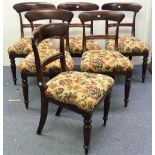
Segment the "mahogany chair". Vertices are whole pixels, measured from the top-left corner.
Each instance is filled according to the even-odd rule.
[[[65,108],[72,111],[82,115],[84,119],[84,124],[83,128],[84,136],[84,144],[85,154],[88,154],[89,145],[91,133],[91,117],[96,106],[100,104],[103,98],[104,100],[104,125],[106,125],[106,121],[108,117],[108,113],[110,104],[110,92],[114,81],[111,77],[104,75],[90,73],[86,73],[74,71],[66,71],[66,65],[64,47],[64,38],[68,33],[69,25],[65,23],[59,24],[50,24],[38,27],[33,33],[32,43],[35,59],[35,64],[37,72],[37,79],[41,94],[41,112],[39,125],[36,133],[40,135],[45,124],[48,112],[48,102],[58,105],[58,109],[55,116],[59,116],[64,107]],[[51,56],[41,62],[40,60],[39,53],[37,48],[37,44],[46,38],[56,37],[54,36],[60,36],[60,53]],[[50,63],[58,59],[60,59],[61,64],[62,72],[55,77],[46,83],[44,82],[43,77],[43,71],[45,67]]]
[[[51,9],[55,9],[55,7],[54,5],[50,3],[38,2],[25,2],[23,3],[18,3],[13,6],[13,7],[17,12],[19,14],[20,24],[21,39],[20,39],[15,42],[8,48],[8,52],[10,60],[10,63],[14,83],[16,85],[17,78],[16,77],[16,67],[15,58],[23,58],[29,54],[31,51],[32,53],[31,40],[31,39],[24,36],[24,29],[29,28],[30,28],[30,24],[27,24],[23,22],[24,18],[23,14],[25,14],[25,12],[36,9],[46,8]],[[34,25],[37,26],[38,26],[38,24]]]
[[[143,56],[142,71],[142,82],[144,82],[147,68],[147,64],[149,53],[149,46],[145,43],[141,41],[135,37],[136,16],[136,15],[142,7],[140,4],[134,3],[105,3],[107,4],[103,4],[102,9],[103,10],[119,11],[128,12],[128,15],[132,14],[133,14],[132,22],[126,22],[124,21],[120,23],[120,26],[123,27],[131,27],[131,36],[120,36],[118,40],[118,51],[124,55],[129,57],[130,61],[131,60],[133,56]],[[108,42],[107,40],[107,49],[109,50],[113,50],[114,48],[114,42],[113,40],[109,40]],[[116,26],[115,24],[111,23],[108,24],[109,27],[113,27]],[[130,14],[129,13],[130,11]]]
[[[37,10],[32,10],[28,12],[25,14],[25,18],[29,21],[33,32],[34,28],[34,23],[36,23],[36,21],[42,21],[42,24],[45,24],[45,20],[49,20],[53,22],[52,20],[55,20],[60,23],[65,22],[70,23],[73,17],[73,13],[67,10],[40,9],[39,10],[35,9]],[[19,65],[19,67],[21,74],[23,91],[24,101],[26,108],[28,108],[29,101],[28,98],[28,77],[36,76],[36,69],[34,59],[34,55],[32,51],[24,60],[23,59]],[[55,54],[59,52],[60,51],[50,46],[49,45],[47,41],[47,45],[45,40],[49,40],[47,39],[46,39],[42,41],[45,41],[43,47],[39,47],[38,45],[40,57],[41,61],[42,61],[47,58],[51,55]],[[50,78],[58,74],[61,70],[60,62],[59,61],[55,61],[47,66],[46,67],[44,70],[44,76],[50,77]],[[65,51],[66,57],[67,70],[73,70],[74,66],[73,61],[69,52]],[[68,35],[66,35],[67,41],[68,39]]]
[[[99,8],[99,6],[98,5],[94,3],[80,2],[64,2],[66,3],[62,3],[57,6],[58,9],[63,9],[71,11],[75,13],[78,11],[87,11],[98,10]],[[74,57],[81,57],[83,52],[82,47],[82,34],[75,36],[70,36],[69,39],[69,50],[70,54]],[[95,42],[91,40],[90,39],[87,43],[87,49],[90,50],[101,49],[100,45]],[[82,24],[79,22],[74,22],[70,24],[70,28],[82,28]],[[88,28],[90,28],[90,34],[93,34],[93,21],[90,21],[90,23],[87,23],[86,26]]]
[[[83,50],[84,52],[82,56],[81,63],[81,71],[87,72],[91,72],[109,75],[113,77],[119,75],[124,75],[125,77],[125,97],[124,99],[125,103],[125,107],[127,107],[128,102],[131,83],[131,79],[132,75],[133,65],[128,58],[127,58],[117,51],[118,45],[118,41],[119,25],[125,16],[124,14],[114,12],[106,11],[91,11],[87,12],[84,12],[78,15],[82,23],[83,27]],[[104,40],[111,39],[115,40],[115,50],[113,51],[109,51],[104,49],[100,50],[94,50],[86,51],[86,41],[90,39],[99,39]],[[105,34],[103,35],[94,35],[96,34],[90,35],[86,35],[85,30],[85,23],[92,20],[95,21],[104,21],[105,23]],[[115,22],[116,26],[116,28],[114,34],[109,34],[108,31],[108,26],[107,26],[109,21],[111,21]]]

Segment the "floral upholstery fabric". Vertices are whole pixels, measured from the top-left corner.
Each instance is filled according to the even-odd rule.
[[[120,53],[116,51],[100,50],[90,50],[92,51],[87,51],[83,53],[81,63],[81,69],[82,71],[93,72],[99,73],[112,72],[124,72],[128,70],[132,70],[133,69],[133,65],[131,61]]]
[[[78,36],[74,37],[70,37],[69,40],[69,52],[74,55],[75,54],[81,54],[81,56],[83,52],[82,49],[82,37]],[[97,50],[101,49],[100,45],[97,44],[97,42],[91,40],[87,40],[86,45],[86,50]]]
[[[149,50],[149,46],[145,43],[141,41],[134,37],[126,36],[121,36],[123,37],[119,37],[118,42],[118,51],[122,53],[122,54],[125,53],[142,53],[147,52],[148,54]],[[109,50],[114,50],[115,48],[115,41],[113,40],[108,40],[106,46],[108,51]]]
[[[79,108],[80,109],[88,112],[93,110],[96,104],[97,105],[100,100],[105,94],[112,86],[114,82],[114,80],[110,77],[105,75],[90,73],[82,72],[70,71],[68,72],[63,72],[52,79],[47,83],[47,85],[46,96],[47,96],[53,99],[61,102],[65,104],[68,104],[73,105]]]
[[[8,49],[8,53],[10,54],[14,54],[19,55],[17,54],[21,55],[19,54],[24,54],[26,55],[32,52],[32,45],[31,38],[21,38],[21,39],[13,43]],[[47,49],[52,48],[54,47],[53,43],[51,39],[46,39],[42,41],[38,46],[39,49]]]
[[[36,73],[35,61],[34,54],[33,52],[31,53],[27,56],[25,57],[27,58],[23,59],[19,65],[19,68],[21,72],[28,73]],[[52,62],[46,66],[45,67],[43,71],[43,72],[48,73],[52,72],[52,73],[54,72],[59,73],[61,70],[60,59],[57,60]],[[41,61],[47,58],[51,55],[57,54],[59,51],[54,49],[51,49],[47,50],[39,50],[39,54],[40,58]],[[69,53],[70,52],[65,52],[66,64],[67,70],[73,70],[74,65],[73,62],[73,61]]]
[[[52,40],[53,39],[48,39],[50,38],[46,39],[45,39],[40,42],[38,46],[38,49],[41,51],[42,50],[55,49],[55,46]]]

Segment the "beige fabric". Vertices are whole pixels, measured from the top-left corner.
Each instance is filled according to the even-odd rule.
[[[128,70],[132,70],[133,69],[133,65],[131,61],[120,53],[116,51],[100,50],[90,50],[92,51],[87,51],[83,53],[81,63],[81,69],[82,71],[91,72],[101,73],[108,72],[124,72]]]
[[[118,51],[122,53],[122,54],[127,53],[149,53],[149,48],[148,44],[145,43],[141,41],[134,37],[126,36],[121,36],[120,38],[119,36],[118,43]],[[110,51],[115,49],[115,41],[113,40],[108,40],[106,46],[108,51],[109,49]]]
[[[18,55],[23,54],[27,55],[32,52],[32,43],[31,38],[21,38],[21,39],[13,43],[8,49],[8,53],[10,54],[14,54]],[[38,46],[39,49],[50,49],[54,48],[53,42],[52,39],[46,39],[42,41]]]
[[[30,53],[25,59],[23,59],[19,65],[19,68],[21,72],[32,73],[36,73],[35,61],[34,57],[34,53]],[[44,72],[46,73],[53,72],[60,72],[61,70],[60,60],[56,60],[49,64],[44,68]],[[52,49],[45,50],[47,49],[43,50],[39,50],[39,54],[41,61],[42,61],[52,55],[54,55],[60,52],[58,51],[60,50]],[[72,58],[69,53],[70,52],[65,52],[65,54],[67,70],[73,70],[74,66],[74,64]]]
[[[79,108],[80,109],[88,112],[93,110],[100,100],[112,86],[114,84],[114,80],[110,77],[105,75],[82,72],[70,71],[68,72],[64,72],[58,75],[52,79],[47,83],[48,89],[47,87],[46,94],[47,96],[53,99],[61,102],[65,104],[68,104],[73,105]]]
[[[77,54],[82,54],[83,53],[82,46],[82,37],[78,36],[74,37],[70,37],[69,40],[69,51],[72,55]],[[86,43],[86,50],[97,50],[101,49],[100,45],[98,44],[97,43],[97,42],[90,40],[89,39]]]

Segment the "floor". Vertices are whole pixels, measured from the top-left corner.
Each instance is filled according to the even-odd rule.
[[[4,123],[3,121],[4,129],[4,155],[84,155],[83,142],[83,129],[82,131],[83,121],[81,116],[64,109],[60,117],[56,117],[55,114],[57,107],[50,103],[48,118],[41,136],[36,135],[36,130],[39,122],[40,106],[40,93],[37,85],[36,84],[36,78],[29,78],[29,97],[30,99],[29,110],[26,110],[23,103],[22,89],[21,85],[20,74],[18,74],[18,82],[17,86],[14,86],[12,81],[10,69],[9,67],[4,67],[3,75],[4,95],[4,104],[3,108],[4,112]],[[91,147],[89,155],[151,155],[152,129],[151,119],[152,119],[152,79],[151,75],[147,70],[147,78],[145,83],[141,83],[141,67],[136,65],[133,75],[129,104],[127,108],[123,107],[124,78],[120,77],[116,78],[111,98],[111,105],[108,122],[106,127],[102,126],[103,122],[102,118],[103,114],[103,103],[95,110],[92,120],[92,126]]]

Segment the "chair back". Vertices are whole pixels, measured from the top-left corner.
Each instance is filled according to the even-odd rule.
[[[69,25],[74,15],[73,14],[73,13],[67,10],[55,9],[56,10],[50,9],[40,9],[38,10],[32,10],[26,13],[25,12],[25,16],[29,22],[30,22],[32,31],[33,31],[35,26],[34,21],[43,20],[49,19],[50,23],[52,20],[61,20],[61,22],[67,22]],[[68,34],[66,37],[66,50],[68,50],[69,46],[69,31]]]
[[[14,5],[13,6],[13,7],[17,12],[19,15],[20,20],[20,24],[21,38],[25,37],[24,36],[24,30],[25,28],[29,28],[32,26],[29,24],[23,23],[23,18],[22,14],[28,11],[32,10],[45,8],[50,9],[54,9],[56,8],[55,5],[51,4],[52,3],[37,2],[25,2],[21,3],[18,3]],[[38,26],[37,24],[36,26]]]
[[[71,11],[75,12],[73,11],[89,11],[98,10],[99,8],[99,6],[98,5],[94,3],[80,2],[65,2],[67,3],[62,3],[57,6],[58,9],[63,9]],[[91,23],[86,25],[86,27],[90,28],[90,33],[93,34],[93,21],[91,21]],[[70,26],[70,27],[74,27],[79,28],[77,27],[82,27],[81,23],[79,23],[73,22],[75,23],[71,23]]]
[[[122,21],[125,16],[124,14],[120,13],[118,13],[110,11],[90,11],[88,12],[84,12],[80,14],[79,13],[79,17],[82,23],[83,27],[83,51],[87,50],[86,49],[86,42],[87,40],[98,39],[114,39],[115,41],[115,48],[117,51],[118,45],[118,41],[119,25],[121,21]],[[86,37],[85,28],[85,23],[89,21],[98,21],[101,20],[105,21],[105,34],[103,35],[97,35],[91,34],[93,35],[87,35]],[[116,23],[116,31],[114,35],[110,35],[108,31],[108,22],[111,21],[112,21]]]
[[[48,20],[60,20],[64,22],[67,22],[69,25],[74,15],[73,14],[73,13],[67,10],[55,9],[56,10],[52,9],[35,9],[37,10],[32,10],[26,13],[25,14],[25,18],[29,21],[31,25],[32,31],[34,30],[34,26],[33,22],[35,21],[42,20],[50,19]]]
[[[131,35],[134,36],[135,36],[135,25],[137,12],[139,12],[139,10],[143,7],[139,4],[135,3],[119,3],[115,2],[117,3],[107,3],[102,5],[102,10],[118,11],[131,12],[133,12],[133,17],[132,22],[128,23],[130,22],[124,22],[120,23],[120,26],[131,27]],[[112,27],[117,26],[114,24],[112,23],[107,26]]]
[[[45,90],[46,87],[44,82],[43,79],[43,72],[42,72],[44,67],[53,61],[60,59],[60,63],[61,65],[62,71],[65,71],[66,69],[65,55],[64,46],[64,39],[65,37],[68,33],[69,25],[66,23],[52,23],[50,24],[42,25],[38,27],[33,31],[32,46],[34,54],[35,59],[35,63],[37,76],[38,83],[41,89],[41,90]],[[48,57],[48,58],[41,62],[40,59],[38,51],[37,46],[42,40],[49,38],[53,38],[54,37],[59,37],[60,39],[60,53],[57,54],[53,56]]]

